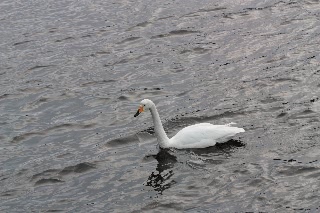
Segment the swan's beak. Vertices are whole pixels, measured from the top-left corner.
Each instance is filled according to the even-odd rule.
[[[134,116],[135,117],[137,117],[140,113],[144,111],[144,110],[143,106],[140,106],[138,110]]]

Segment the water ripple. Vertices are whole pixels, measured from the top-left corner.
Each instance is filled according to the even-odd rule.
[[[52,1],[11,1],[5,0],[0,2],[0,142],[0,205],[0,212],[20,211],[29,212],[125,212],[157,211],[164,212],[178,211],[193,212],[277,212],[298,211],[319,212],[319,146],[319,48],[319,1],[272,0],[268,1],[237,1],[225,0],[217,2],[206,0],[196,3],[190,0],[164,1]],[[136,120],[133,116],[142,98],[150,98],[156,103],[166,131],[170,137],[185,126],[201,122],[220,124],[234,122],[245,129],[245,133],[237,135],[229,142],[204,149],[162,150],[157,145],[151,117],[147,112]]]

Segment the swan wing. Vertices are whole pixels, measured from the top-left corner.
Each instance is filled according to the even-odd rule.
[[[245,130],[241,128],[228,126],[229,125],[213,125],[209,123],[201,123],[186,127],[179,131],[175,136],[170,139],[170,146],[177,148],[202,148],[210,146],[214,146],[217,142],[221,142],[226,140],[231,137],[240,132],[244,132]]]

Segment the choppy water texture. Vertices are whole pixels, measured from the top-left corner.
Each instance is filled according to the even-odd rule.
[[[146,0],[40,1],[5,0],[0,2],[0,141],[0,212],[22,211],[27,212],[139,212],[143,211],[228,212],[262,211],[275,212],[320,212],[320,147],[319,143],[320,85],[320,5],[318,0],[277,0],[261,1],[245,0],[201,1],[179,0],[150,1]],[[147,112],[137,118],[133,117],[142,98],[152,99],[157,105],[166,130],[171,137],[184,126],[200,122],[224,123],[235,122],[247,131],[236,136],[229,142],[205,149],[175,150],[159,150],[153,132],[151,117]]]

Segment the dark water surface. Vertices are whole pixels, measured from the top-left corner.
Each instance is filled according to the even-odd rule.
[[[131,1],[124,0],[60,1],[46,0],[18,1],[1,0],[0,6],[0,212],[163,212],[243,212],[247,211],[288,212],[320,212],[320,120],[320,5],[318,0],[273,0],[265,1],[243,0],[202,1],[178,0],[150,1],[146,0]],[[204,149],[180,150],[159,150],[153,133],[151,116],[147,113],[133,119],[139,103],[144,98],[152,99],[157,105],[166,130],[171,137],[184,126],[201,122],[220,124],[235,122],[246,130],[227,143]]]

